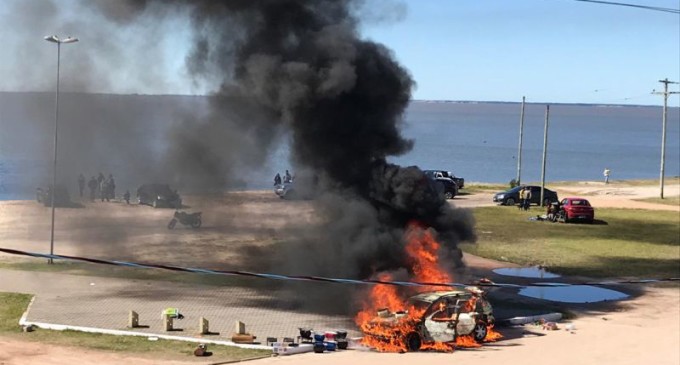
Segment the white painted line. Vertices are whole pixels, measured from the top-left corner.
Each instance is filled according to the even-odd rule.
[[[120,330],[105,329],[99,328],[66,325],[27,321],[23,316],[20,321],[20,325],[32,325],[41,328],[59,331],[70,330],[82,332],[105,334],[120,336],[156,337],[162,339],[198,343],[214,344],[218,345],[231,346],[248,349],[255,349],[272,350],[271,346],[251,344],[238,344],[231,341],[221,340],[217,340],[202,338],[195,338],[169,335]]]

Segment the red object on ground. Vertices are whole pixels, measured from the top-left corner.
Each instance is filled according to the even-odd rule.
[[[594,208],[590,204],[588,200],[583,198],[577,197],[568,197],[563,199],[561,203],[562,207],[565,211],[565,215],[566,221],[577,220],[583,220],[589,223],[592,223],[594,219]]]

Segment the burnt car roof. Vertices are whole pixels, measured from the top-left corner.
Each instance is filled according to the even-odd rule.
[[[443,297],[469,297],[475,294],[470,290],[476,290],[474,289],[469,290],[440,291],[423,293],[413,296],[408,299],[411,301],[419,301],[431,303],[434,302]]]

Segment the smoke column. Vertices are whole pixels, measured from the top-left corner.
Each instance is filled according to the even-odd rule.
[[[188,161],[178,169],[197,182],[215,181],[219,187],[227,171],[224,167],[259,161],[270,149],[278,134],[284,132],[292,138],[292,157],[298,166],[319,178],[323,191],[315,202],[322,224],[298,233],[300,240],[274,264],[276,268],[295,273],[367,277],[378,271],[408,268],[403,251],[403,229],[409,221],[415,220],[435,230],[454,266],[461,256],[455,245],[462,240],[474,240],[471,215],[453,208],[443,200],[417,167],[404,168],[386,163],[386,156],[403,154],[412,148],[413,143],[400,135],[403,112],[409,101],[414,82],[407,71],[395,61],[390,51],[380,44],[361,39],[357,31],[359,3],[349,1],[286,0],[176,1],[130,1],[96,2],[104,15],[121,26],[134,22],[153,21],[153,7],[164,7],[177,16],[190,15],[193,33],[192,49],[185,62],[194,80],[218,80],[220,86],[211,100],[210,114],[200,120],[187,121],[181,130],[173,135],[172,145],[178,161]],[[218,146],[229,145],[229,154]]]
[[[302,230],[287,232],[296,239],[277,249],[276,259],[266,261],[270,271],[350,277],[369,277],[380,271],[409,269],[408,258],[404,256],[403,230],[413,220],[435,230],[452,267],[460,263],[457,242],[474,240],[471,214],[451,207],[437,192],[417,167],[400,167],[387,163],[385,158],[409,152],[414,143],[401,135],[402,115],[409,102],[414,81],[386,47],[361,38],[358,29],[366,4],[359,1],[283,0],[118,0],[72,0],[83,13],[69,16],[52,1],[10,1],[10,10],[22,16],[6,18],[18,28],[29,27],[26,37],[34,40],[52,32],[81,36],[83,43],[62,50],[65,91],[93,91],[106,84],[165,84],[161,70],[182,57],[191,85],[211,85],[214,91],[200,110],[184,98],[168,99],[173,105],[158,105],[157,110],[130,109],[123,100],[132,96],[88,96],[86,106],[65,92],[61,109],[65,129],[74,135],[60,135],[60,158],[65,155],[60,173],[72,179],[78,173],[67,166],[89,166],[90,171],[103,161],[112,159],[136,175],[173,184],[182,191],[220,191],[238,184],[240,172],[263,165],[282,138],[290,139],[292,160],[301,185],[304,175],[317,177],[319,193],[314,202],[318,222]],[[53,70],[29,70],[14,60],[20,74],[26,74],[27,80],[53,79]],[[51,95],[45,95],[37,120],[44,120],[47,131],[51,125]],[[54,59],[53,48],[44,46],[40,55],[17,55],[29,59]],[[255,259],[264,255],[250,255],[253,266],[264,264]],[[49,156],[50,141],[45,138],[43,152]],[[163,131],[159,118],[173,122]],[[168,47],[179,39],[185,48]],[[15,47],[23,52],[33,48]],[[116,110],[106,109],[113,102]]]

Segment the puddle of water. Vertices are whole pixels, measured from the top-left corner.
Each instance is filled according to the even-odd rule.
[[[524,288],[519,291],[520,295],[541,299],[560,302],[571,303],[589,303],[605,301],[619,300],[627,298],[629,295],[617,291],[594,286],[582,285],[575,285],[573,286],[557,286],[553,287],[535,286],[531,286]],[[555,285],[561,285],[557,283]]]
[[[547,279],[552,278],[556,278],[560,277],[560,275],[549,272],[542,268],[536,267],[525,267],[523,268],[501,268],[493,270],[493,272],[500,275],[509,276],[519,277],[534,278],[545,278]]]

